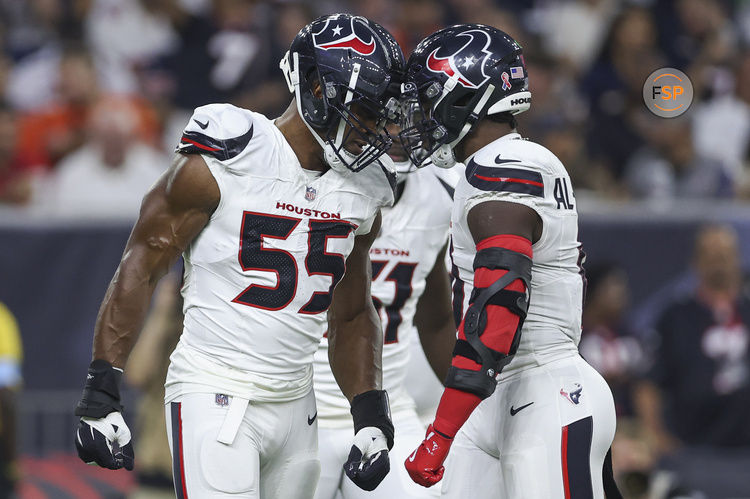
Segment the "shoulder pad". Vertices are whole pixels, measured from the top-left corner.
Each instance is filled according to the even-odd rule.
[[[454,167],[447,169],[439,168],[432,166],[426,167],[439,183],[452,200],[454,197],[455,189],[465,168],[462,163],[457,163]]]
[[[253,136],[254,130],[251,113],[238,107],[227,104],[211,104],[196,108],[183,132],[180,142],[175,151],[186,154],[208,154],[221,161],[226,161],[239,155],[247,146]]]
[[[471,186],[484,191],[509,192],[544,197],[544,189],[543,176],[541,172],[517,160],[497,158],[494,165],[488,166],[478,163],[473,156],[466,165],[465,177]]]

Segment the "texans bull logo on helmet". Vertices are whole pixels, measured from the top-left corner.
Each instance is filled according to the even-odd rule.
[[[440,55],[448,50],[444,47],[439,47],[429,54],[426,64],[429,70],[436,73],[442,73],[450,77],[457,75],[457,80],[463,87],[474,89],[481,87],[489,78],[484,70],[485,64],[491,54],[487,49],[490,43],[490,37],[486,32],[479,30],[471,30],[457,35],[457,37],[465,38],[466,42],[457,50],[449,55]],[[480,59],[473,56],[478,53],[484,54]]]
[[[362,22],[357,22],[357,17],[352,17],[349,22],[343,21],[328,21],[320,32],[314,34],[313,39],[315,46],[324,50],[337,49],[350,49],[362,55],[370,55],[375,51],[376,45],[375,40],[373,35]],[[357,29],[361,32],[359,35]]]

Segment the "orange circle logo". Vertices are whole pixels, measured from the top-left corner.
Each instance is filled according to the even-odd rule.
[[[674,68],[662,68],[651,73],[644,84],[643,91],[643,98],[647,108],[656,115],[665,118],[674,118],[686,112],[693,100],[693,88],[690,80],[685,73]]]

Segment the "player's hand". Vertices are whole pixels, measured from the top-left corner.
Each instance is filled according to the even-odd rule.
[[[452,443],[452,439],[442,435],[433,429],[431,424],[427,430],[426,437],[416,450],[406,459],[405,466],[408,473],[414,482],[425,487],[430,487],[442,479],[444,471],[443,463],[447,456]]]
[[[75,442],[79,457],[88,464],[94,464],[114,470],[124,468],[131,471],[134,466],[134,454],[131,442],[131,433],[122,416],[123,407],[120,401],[119,386],[123,370],[113,367],[108,361],[97,359],[92,361],[89,367],[82,396],[75,410],[75,414],[80,417]]]
[[[344,468],[346,475],[360,488],[367,491],[373,491],[386,476],[390,469],[388,450],[388,442],[384,433],[378,428],[369,426],[361,429],[355,434],[354,441]]]
[[[133,470],[134,464],[134,454],[131,439],[131,433],[120,412],[112,412],[101,418],[81,417],[76,434],[76,447],[79,457],[88,464],[96,464],[102,467],[115,470],[123,467],[128,470]]]

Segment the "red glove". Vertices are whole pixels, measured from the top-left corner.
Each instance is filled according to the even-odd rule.
[[[424,440],[416,450],[409,456],[405,462],[405,466],[408,473],[414,482],[425,487],[429,487],[440,481],[443,477],[444,469],[443,463],[447,457],[453,438],[449,438],[434,430],[433,425],[430,425],[427,430],[426,436]]]

